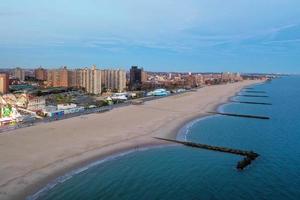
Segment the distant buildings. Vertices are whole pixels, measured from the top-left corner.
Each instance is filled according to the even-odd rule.
[[[193,74],[193,76],[190,72],[188,75],[184,77],[185,82],[185,86],[192,87],[196,87],[200,86],[204,84],[204,79],[202,75],[200,74]]]
[[[50,87],[75,87],[84,89],[87,92],[93,94],[101,94],[102,88],[106,88],[107,90],[114,91],[122,92],[126,87],[126,71],[119,69],[109,69],[101,70],[96,68],[96,66],[91,67],[93,68],[88,68],[72,70],[68,70],[66,67],[59,69],[48,70],[47,77],[47,85]]]
[[[13,74],[14,78],[19,79],[17,80],[24,81],[25,79],[25,71],[22,69],[18,67],[13,70]]]
[[[144,68],[139,68],[136,66],[132,66],[130,70],[130,88],[134,89],[135,88],[140,87],[142,83],[146,81],[147,77],[146,78],[146,74],[143,69]]]
[[[170,89],[199,87],[205,84],[210,85],[240,81],[244,78],[238,73],[231,73],[227,72],[223,73],[195,73],[189,72],[185,73],[181,72],[146,72],[141,68],[137,66],[132,66],[130,70],[127,74],[125,70],[119,69],[97,69],[95,65],[91,68],[68,69],[66,66],[58,69],[51,69],[47,70],[41,67],[33,70],[26,70],[27,83],[31,86],[43,88],[48,87],[63,87],[63,89],[72,87],[73,88],[79,88],[91,94],[100,94],[104,91],[113,92],[122,92],[127,89],[134,90],[149,90],[157,88],[166,88]],[[10,83],[6,84],[8,80],[7,75],[1,75],[1,88],[0,92],[4,93],[8,92],[8,85],[16,85],[15,89],[11,87],[11,91],[20,91],[16,86],[24,84],[25,72],[22,68],[16,68],[10,71],[13,76],[10,77]],[[130,75],[128,76],[126,80],[126,75]],[[128,81],[128,87],[127,84],[127,79]],[[36,82],[37,80],[41,82]]]
[[[76,70],[71,76],[73,76],[73,79],[76,79],[77,87],[85,88],[84,89],[87,93],[96,94],[101,94],[101,71],[97,69],[96,70],[96,66],[94,66],[90,69],[88,68]]]
[[[35,69],[34,73],[35,75],[35,79],[41,81],[46,81],[47,79],[47,70],[40,67],[40,68]]]
[[[47,74],[47,78],[48,86],[55,87],[70,87],[68,78],[69,79],[67,67],[62,67],[64,68],[49,70]]]
[[[126,89],[126,72],[125,70],[117,69],[104,69],[106,70],[101,70],[101,79],[102,87],[106,88],[108,90],[121,92],[125,90],[123,89]]]
[[[67,68],[68,67],[64,67],[60,69],[59,68],[58,75],[59,78],[57,79],[59,84],[56,85],[59,85],[61,87],[70,87],[69,82],[69,76],[68,76],[69,74]]]
[[[221,76],[222,82],[232,82],[241,81],[242,79],[242,78],[239,73],[233,73],[227,72],[223,72]]]
[[[5,94],[9,92],[9,75],[6,73],[0,73],[0,94]]]

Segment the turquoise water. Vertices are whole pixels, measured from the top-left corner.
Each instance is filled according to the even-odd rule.
[[[270,116],[272,120],[263,120],[239,118],[224,116],[217,116],[205,118],[194,122],[188,126],[185,137],[189,140],[215,145],[231,147],[247,150],[253,150],[261,155],[254,163],[243,171],[239,172],[235,169],[236,163],[242,158],[238,156],[181,146],[171,146],[146,150],[128,154],[91,167],[86,170],[69,177],[54,187],[40,194],[39,200],[64,200],[87,199],[91,200],[108,199],[192,199],[269,199],[296,199],[300,199],[300,80],[299,76],[277,79],[269,83],[254,86],[256,89],[266,91],[270,98],[233,97],[235,99],[265,102],[272,102],[272,106],[241,104],[234,103],[225,105],[218,109],[225,111],[248,114],[253,114]]]

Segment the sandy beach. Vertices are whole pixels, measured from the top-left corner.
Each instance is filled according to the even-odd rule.
[[[134,105],[118,108],[105,113],[93,114],[63,120],[20,129],[0,134],[0,200],[12,200],[23,199],[27,196],[35,192],[44,186],[51,180],[66,173],[68,171],[115,153],[135,148],[164,144],[163,142],[151,138],[154,136],[175,138],[179,128],[189,121],[196,118],[206,115],[208,111],[213,111],[219,105],[226,102],[228,99],[245,86],[259,82],[260,81],[245,81],[224,85],[211,86],[202,88],[195,92],[191,92],[147,102],[143,105]]]

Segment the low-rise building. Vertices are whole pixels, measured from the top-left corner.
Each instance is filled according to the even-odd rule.
[[[65,113],[63,114],[68,114],[80,112],[84,111],[84,107],[80,106],[78,106],[75,104],[58,104],[57,106],[57,110],[62,111]]]
[[[46,101],[45,97],[31,96],[29,96],[28,99],[27,109],[31,111],[40,111],[44,109],[46,105]]]

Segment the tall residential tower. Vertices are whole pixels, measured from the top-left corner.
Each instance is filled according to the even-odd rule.
[[[0,94],[4,94],[8,93],[9,89],[9,75],[6,73],[0,73]]]
[[[101,70],[101,74],[102,78],[101,83],[102,81],[102,87],[104,87],[108,90],[121,92],[125,90],[126,88],[126,72],[125,70],[117,69],[104,69],[106,70]]]

